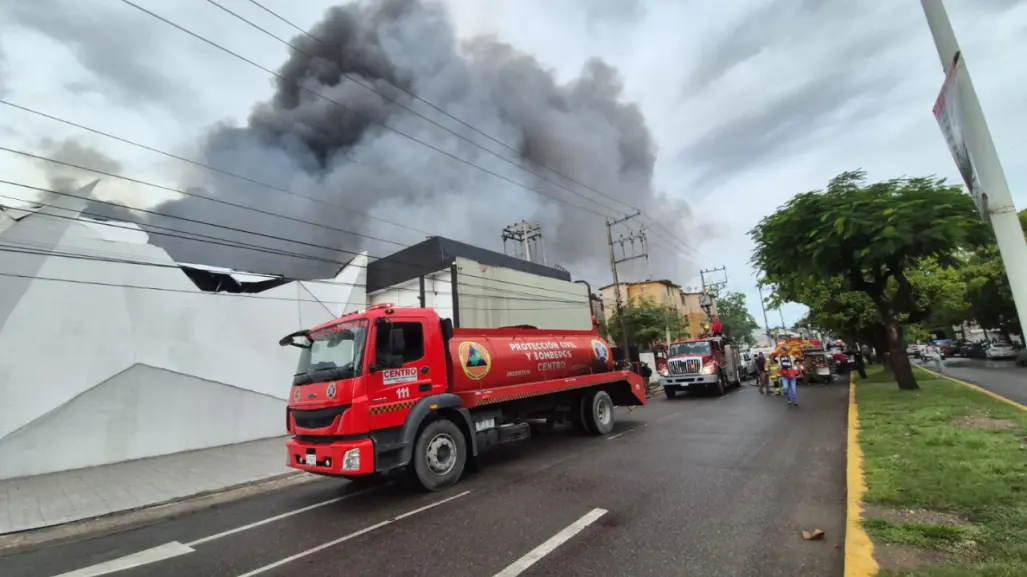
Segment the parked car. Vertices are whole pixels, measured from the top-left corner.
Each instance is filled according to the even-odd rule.
[[[970,344],[967,350],[967,354],[965,356],[969,358],[979,359],[983,359],[987,358],[986,352],[984,344],[977,342]]]
[[[911,344],[907,346],[906,352],[908,357],[915,358],[920,358],[921,354],[921,349],[919,345],[915,344]]]
[[[1017,355],[1017,351],[1011,344],[1003,343],[993,343],[985,350],[986,358],[990,360],[993,359],[1014,359]]]
[[[939,343],[938,346],[939,350],[944,358],[955,356],[957,348],[954,343],[951,342]]]
[[[742,377],[746,379],[757,376],[758,374],[758,370],[756,364],[756,354],[750,351],[741,353],[741,365],[740,369],[742,373]]]

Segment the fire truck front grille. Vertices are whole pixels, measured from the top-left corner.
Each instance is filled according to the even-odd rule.
[[[291,414],[297,427],[308,429],[320,429],[332,426],[337,418],[349,407],[347,406],[334,407],[320,410],[303,410],[291,409]]]
[[[678,375],[683,374],[697,374],[701,372],[701,361],[698,359],[682,359],[678,360],[672,360],[669,364],[670,373]]]

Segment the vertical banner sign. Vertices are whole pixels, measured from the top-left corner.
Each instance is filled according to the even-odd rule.
[[[970,154],[963,137],[963,109],[959,89],[961,77],[965,77],[965,66],[961,57],[961,53],[957,52],[946,74],[945,81],[933,108],[933,112],[944,136],[957,167],[969,191],[982,218],[988,220],[988,206],[987,195],[982,189]]]

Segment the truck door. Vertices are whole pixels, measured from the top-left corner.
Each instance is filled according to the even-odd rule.
[[[445,354],[442,343],[440,327],[431,327],[424,319],[413,317],[404,318],[401,313],[389,317],[387,321],[375,323],[370,361],[373,371],[369,370],[367,382],[373,429],[402,426],[408,409],[423,397],[444,391],[446,387]]]

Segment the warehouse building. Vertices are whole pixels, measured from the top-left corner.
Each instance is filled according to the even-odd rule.
[[[222,268],[176,262],[137,225],[83,215],[84,198],[55,196],[35,205],[1,210],[0,228],[0,399],[0,479],[86,467],[283,435],[286,400],[297,361],[295,349],[278,347],[278,338],[299,328],[312,326],[365,306],[366,255],[358,256],[329,280],[295,281],[275,275],[248,274]],[[76,193],[87,198],[95,183]]]

